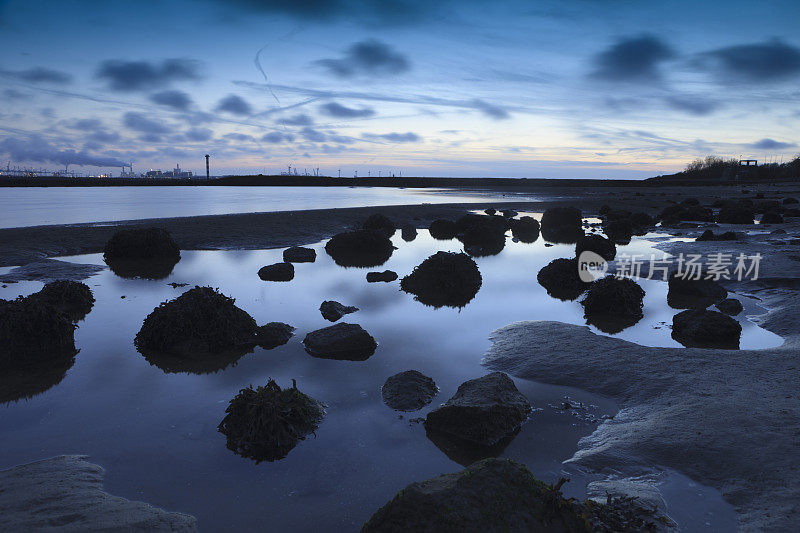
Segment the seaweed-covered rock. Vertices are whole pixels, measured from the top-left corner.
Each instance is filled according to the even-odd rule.
[[[672,337],[686,347],[731,349],[738,349],[742,328],[738,321],[723,313],[702,309],[690,309],[676,314],[673,318]]]
[[[541,233],[543,238],[548,241],[558,243],[573,243],[584,234],[582,226],[582,214],[579,209],[572,207],[554,207],[546,210],[543,215],[541,221]]]
[[[446,252],[440,251],[424,260],[421,264],[415,267],[412,273],[401,279],[401,289],[416,296],[417,300],[426,305],[437,307],[447,306],[452,307],[463,307],[474,298],[481,286],[482,282],[481,274],[475,262],[465,254]]]
[[[107,241],[104,250],[104,260],[111,270],[117,275],[124,278],[134,278],[161,279],[168,276],[180,259],[180,249],[171,236],[169,232],[161,228],[132,228],[119,230]]]
[[[704,309],[726,298],[727,296],[727,290],[720,284],[716,281],[708,279],[695,279],[685,276],[680,276],[675,272],[668,278],[668,292],[667,301],[669,306],[675,309]]]
[[[713,211],[709,208],[695,204],[685,202],[669,206],[661,211],[660,218],[665,225],[672,225],[678,222],[690,221],[701,222],[713,222],[714,218]]]
[[[313,248],[294,246],[283,251],[283,261],[286,263],[298,263],[315,262],[316,258],[316,252]]]
[[[737,240],[738,238],[737,234],[732,231],[716,234],[710,229],[704,231],[701,235],[696,238],[696,241],[730,241]]]
[[[589,287],[585,297],[581,302],[588,323],[607,333],[616,333],[638,322],[643,317],[643,299],[645,292],[635,281],[629,278],[619,278],[612,276],[607,276],[593,282]]]
[[[285,344],[289,341],[294,334],[295,328],[288,324],[277,322],[270,322],[257,328],[255,336],[255,340],[258,346],[264,349],[272,349]]]
[[[512,209],[502,209],[501,212],[502,216],[508,219],[518,216],[518,212]]]
[[[455,238],[457,232],[455,222],[445,219],[437,219],[432,222],[429,227],[429,233],[434,239],[441,240],[449,240]]]
[[[153,354],[171,354],[183,359],[191,359],[205,355],[220,353],[225,351],[252,348],[257,327],[255,320],[246,312],[236,306],[233,298],[228,297],[209,287],[196,286],[174,299],[161,304],[146,317],[134,341],[136,348],[145,355]]]
[[[398,279],[398,274],[395,272],[390,270],[386,270],[381,272],[368,272],[366,275],[366,281],[371,283],[380,282],[390,282],[394,281]]]
[[[779,212],[775,211],[766,211],[762,216],[760,220],[760,224],[780,224],[784,222],[783,216]]]
[[[464,245],[465,251],[472,256],[481,256],[496,255],[505,247],[505,232],[508,226],[508,222],[505,218],[498,216],[488,216],[469,213],[459,218],[456,222],[457,237]]]
[[[722,312],[728,315],[733,316],[737,315],[743,311],[743,306],[741,302],[737,299],[733,298],[727,298],[721,301],[716,304],[717,309]]]
[[[758,214],[762,214],[773,211],[780,213],[783,208],[781,202],[774,200],[766,200],[754,204],[753,207],[754,212]]]
[[[547,292],[551,296],[563,300],[574,300],[580,296],[588,287],[589,283],[582,280],[579,273],[579,267],[578,260],[574,258],[572,259],[560,258],[552,261],[538,272],[537,277],[538,282]]]
[[[493,216],[494,215],[498,212],[497,211],[495,208],[491,207],[488,208],[484,210],[484,212],[487,215]]]
[[[613,241],[599,235],[593,234],[588,234],[580,238],[576,244],[576,257],[580,257],[581,254],[586,251],[590,251],[597,254],[607,261],[610,261],[614,259],[616,255],[616,247]]]
[[[53,307],[35,299],[19,298],[15,300],[0,300],[0,368],[15,368],[38,363],[72,358],[77,352],[74,343],[74,331],[76,327],[67,315]]]
[[[412,225],[404,225],[401,229],[401,237],[404,241],[409,242],[415,240],[417,236],[417,228]]]
[[[373,355],[377,347],[377,343],[374,338],[359,325],[341,322],[337,324],[308,333],[303,342],[306,350],[310,355],[320,358],[345,360],[362,361],[367,359]]]
[[[276,281],[283,282],[290,281],[294,278],[295,270],[292,263],[281,262],[262,267],[258,272],[259,278],[264,281]]]
[[[243,457],[252,459],[257,462],[278,460],[283,458],[302,440],[317,429],[325,414],[325,405],[299,391],[294,382],[291,388],[281,389],[274,380],[270,379],[266,386],[259,386],[256,390],[251,387],[240,390],[239,394],[232,399],[226,411],[226,415],[218,426],[218,430],[227,437],[227,448]]]
[[[782,203],[785,205],[796,204],[800,203],[800,201],[796,198],[792,197],[788,197],[783,199]]]
[[[717,222],[721,223],[738,224],[754,224],[754,213],[753,209],[742,204],[738,203],[732,203],[722,207],[719,211],[716,218]]]
[[[629,218],[630,222],[634,229],[634,234],[643,235],[654,226],[655,222],[653,218],[649,214],[642,212],[634,212]]]
[[[400,411],[416,411],[429,404],[438,392],[438,388],[433,379],[415,370],[408,370],[389,377],[386,381],[381,390],[384,403],[392,409]]]
[[[337,234],[326,243],[325,249],[337,265],[348,267],[371,267],[378,266],[386,262],[392,255],[394,248],[386,234],[376,230],[356,230],[354,231]]]
[[[381,214],[376,213],[369,216],[363,225],[363,229],[368,230],[374,230],[379,231],[390,237],[396,232],[397,227],[393,221]]]
[[[336,301],[323,301],[319,309],[324,319],[334,322],[340,319],[347,314],[353,313],[359,310],[356,306],[346,306]]]
[[[526,397],[519,392],[514,383],[505,373],[494,372],[485,376],[462,383],[453,397],[440,407],[428,413],[425,422],[426,429],[451,435],[459,439],[483,446],[491,446],[518,429],[527,418],[532,409]]]
[[[603,226],[603,230],[607,237],[614,243],[623,245],[630,243],[632,237],[635,231],[636,231],[630,219],[628,217],[604,222]]]
[[[538,239],[540,232],[540,225],[537,220],[529,216],[524,216],[517,219],[513,220],[511,226],[512,236],[524,243],[533,243]]]
[[[95,301],[91,290],[85,283],[67,280],[60,280],[48,283],[38,292],[31,295],[25,299],[39,302],[53,307],[67,316],[71,321],[76,322],[84,318],[91,310]]]

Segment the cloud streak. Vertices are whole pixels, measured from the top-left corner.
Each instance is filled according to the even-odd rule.
[[[350,78],[356,76],[382,76],[399,74],[410,70],[410,62],[405,56],[395,51],[386,44],[376,40],[372,39],[352,44],[341,59],[323,59],[315,61],[315,64],[324,68],[331,74],[340,78]]]

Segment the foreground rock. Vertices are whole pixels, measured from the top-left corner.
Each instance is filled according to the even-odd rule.
[[[345,315],[358,311],[359,309],[354,306],[346,306],[336,301],[324,301],[321,305],[319,309],[324,319],[334,322],[340,319]]]
[[[511,221],[512,236],[521,242],[526,243],[533,243],[538,239],[540,232],[540,223],[535,219],[528,216],[524,216],[522,217]]]
[[[286,249],[283,253],[283,261],[286,263],[298,263],[315,262],[316,258],[316,251],[313,249],[305,247],[294,246]]]
[[[573,300],[579,297],[588,287],[589,283],[582,280],[579,274],[579,265],[577,259],[573,259],[560,258],[552,261],[538,272],[537,277],[538,282],[547,292],[551,296],[563,300]]]
[[[607,261],[612,261],[616,255],[616,244],[611,240],[596,234],[588,234],[578,239],[575,252],[578,259],[582,253],[586,251],[590,251],[597,254]]]
[[[434,380],[415,370],[409,370],[389,377],[386,381],[381,390],[384,403],[392,409],[400,411],[416,411],[429,404],[438,392],[438,388]]]
[[[294,334],[295,328],[287,324],[279,322],[270,322],[258,328],[256,332],[256,342],[258,346],[264,349],[271,349],[286,344]]]
[[[421,264],[415,267],[412,273],[401,279],[401,290],[415,295],[416,299],[426,305],[437,307],[447,306],[454,307],[463,307],[474,298],[481,286],[482,282],[481,275],[475,262],[469,256],[463,254],[440,251],[424,260]]]
[[[495,372],[482,377],[464,382],[458,388],[456,394],[440,407],[428,413],[425,422],[425,429],[448,434],[461,440],[483,446],[492,446],[504,438],[513,434],[527,418],[532,409],[526,397],[519,392],[511,379],[505,373]]]
[[[416,239],[417,235],[417,227],[410,225],[404,225],[401,229],[401,237],[405,242],[410,242]]]
[[[46,284],[40,291],[29,296],[25,299],[48,305],[67,316],[71,321],[76,322],[82,320],[91,310],[95,301],[91,289],[84,283],[66,280],[58,280]]]
[[[131,531],[178,532],[196,532],[196,519],[189,515],[166,511],[142,502],[132,501],[109,494],[103,490],[104,469],[98,465],[89,463],[84,456],[71,455],[55,457],[19,466],[0,472],[0,527],[4,531]]]
[[[374,354],[377,344],[374,338],[359,325],[346,323],[338,323],[338,324],[317,330],[307,334],[303,342],[307,352],[314,357],[332,359],[360,361],[366,360]]]
[[[629,278],[619,278],[612,276],[607,276],[593,282],[589,287],[585,297],[580,303],[584,307],[585,317],[588,323],[607,333],[613,334],[633,325],[643,317],[643,299],[645,292],[636,282]]]
[[[291,263],[282,262],[262,267],[258,272],[259,278],[264,281],[274,281],[283,282],[290,281],[294,278],[295,270],[293,264]]]
[[[457,232],[455,222],[444,219],[437,219],[432,222],[429,227],[429,233],[434,239],[441,240],[449,240],[455,238]]]
[[[384,233],[388,238],[395,234],[397,228],[395,223],[383,215],[375,213],[369,216],[363,225],[363,229],[368,230],[375,230]]]
[[[104,260],[114,273],[121,277],[128,278],[134,278],[139,277],[151,279],[161,279],[169,275],[174,267],[180,260],[180,249],[171,236],[169,232],[161,228],[134,228],[118,230],[104,246]]]
[[[690,309],[677,314],[673,318],[672,337],[685,346],[701,348],[738,349],[742,329],[739,322],[727,315],[719,312],[702,309]]]
[[[668,278],[668,293],[667,300],[669,306],[675,309],[704,309],[716,303],[721,301],[727,297],[727,290],[720,284],[714,280],[698,279],[692,279],[686,276],[680,276],[675,273]]]
[[[366,281],[371,283],[378,282],[390,282],[394,281],[398,279],[398,274],[395,272],[390,270],[386,270],[381,272],[368,272],[366,275]]]
[[[325,406],[320,402],[304,394],[297,389],[294,380],[291,388],[282,389],[271,378],[266,386],[259,386],[256,390],[251,387],[240,390],[239,394],[231,400],[225,415],[217,429],[226,436],[228,449],[244,457],[252,459],[257,462],[278,460],[283,458],[302,440],[317,429],[325,414]]]
[[[741,224],[754,224],[754,212],[752,208],[745,204],[737,203],[733,203],[723,206],[718,213],[716,219],[718,223]]]
[[[375,230],[356,230],[335,235],[326,243],[325,250],[338,266],[369,267],[378,266],[386,262],[392,255],[394,248],[390,240],[385,233]]]
[[[721,301],[716,304],[717,309],[722,312],[728,315],[733,316],[737,315],[743,311],[743,306],[741,302],[737,299],[733,298],[727,298]]]
[[[687,199],[678,204],[669,206],[662,211],[659,217],[664,225],[674,225],[680,222],[692,221],[699,222],[714,222],[714,213],[710,208],[699,205],[696,199]]]
[[[459,218],[455,223],[458,238],[464,245],[464,249],[469,255],[479,257],[498,254],[505,247],[505,234],[509,223],[505,218],[498,216],[489,216],[470,213]]]
[[[582,213],[579,209],[570,207],[554,207],[546,210],[542,217],[541,224],[541,234],[544,239],[550,242],[557,243],[575,243],[584,233],[582,226]]]
[[[74,338],[75,324],[64,313],[41,301],[29,297],[8,301],[0,299],[0,368],[15,368],[61,360],[71,360],[76,353]]]

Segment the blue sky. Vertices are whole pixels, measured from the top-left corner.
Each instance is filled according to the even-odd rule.
[[[430,176],[643,177],[679,170],[690,159],[711,154],[727,157],[790,158],[800,153],[800,41],[796,29],[800,8],[796,1],[571,0],[534,2],[317,0],[55,1],[0,0],[0,158],[21,165],[100,173],[132,160],[135,170],[181,167],[201,172],[204,153],[212,154],[213,173],[277,173],[290,165],[332,175],[395,173]]]

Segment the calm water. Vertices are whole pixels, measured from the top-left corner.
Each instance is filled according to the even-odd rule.
[[[288,283],[261,282],[256,273],[261,266],[280,261],[281,251],[187,251],[168,279],[153,281],[120,279],[107,270],[87,280],[98,302],[75,334],[80,354],[62,382],[39,396],[0,407],[0,468],[64,453],[86,454],[108,469],[106,487],[111,493],[197,516],[202,530],[356,531],[371,514],[408,483],[462,468],[426,437],[423,425],[409,421],[448,399],[461,382],[488,373],[480,364],[491,330],[515,321],[545,319],[584,324],[580,304],[551,299],[536,281],[536,272],[551,259],[574,254],[573,245],[544,246],[541,237],[535,244],[508,243],[501,255],[476,259],[484,282],[475,299],[462,309],[426,307],[399,290],[398,282],[367,284],[364,269],[337,267],[317,243],[317,263],[296,265],[296,278]],[[167,286],[171,282],[217,286],[259,322],[284,321],[298,328],[289,344],[269,351],[258,348],[227,369],[211,374],[165,373],[136,352],[131,342],[146,315],[162,301],[173,298],[186,289]],[[271,376],[284,387],[296,379],[301,390],[330,406],[316,436],[300,443],[284,460],[258,464],[229,452],[216,428],[230,399],[244,386],[265,384]],[[577,418],[558,407],[566,396],[589,405],[589,419],[617,411],[611,402],[580,391],[517,379],[516,383],[537,410],[501,455],[526,463],[538,477],[550,483],[565,473],[561,462],[574,454],[579,438],[593,432],[597,421]],[[360,324],[380,342],[375,355],[363,362],[317,359],[306,354],[300,342],[307,332],[328,325],[317,309],[326,298],[361,308],[342,320]],[[435,379],[441,391],[428,408],[402,416],[383,405],[379,391],[387,376],[411,368]],[[676,346],[661,324],[677,311],[666,309],[666,283],[645,280],[645,319],[618,336],[648,345]],[[672,501],[674,518],[706,521],[723,530],[734,523],[731,509],[710,489],[699,495],[679,490]],[[412,244],[395,237],[396,252],[384,266],[403,275],[436,250],[461,250],[458,241],[435,241],[423,230]],[[780,344],[780,338],[745,321],[742,346]],[[41,283],[27,282],[0,289],[0,299],[38,291]],[[588,477],[570,470],[566,493],[581,498]],[[69,258],[71,262],[102,262],[99,254]],[[647,243],[637,241],[620,251],[649,250]]]
[[[482,194],[465,191],[443,191],[431,189],[407,189],[376,187],[321,187],[158,186],[154,187],[58,187],[0,188],[0,228],[61,224],[67,224],[187,216],[317,209],[429,203],[490,202],[499,200]],[[534,202],[536,197],[524,197]]]

